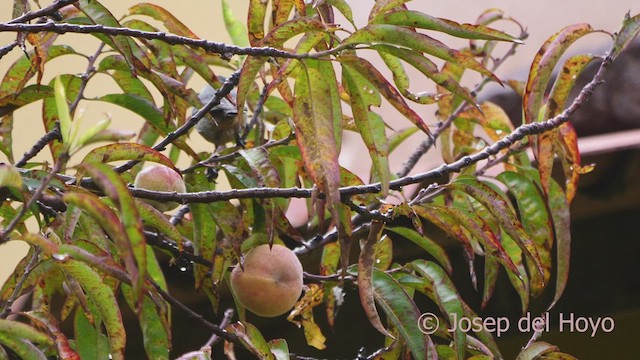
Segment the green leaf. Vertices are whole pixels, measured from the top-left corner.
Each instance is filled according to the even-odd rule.
[[[446,252],[440,245],[427,236],[421,235],[413,229],[401,227],[387,227],[386,230],[390,231],[411,241],[426,251],[444,267],[448,274],[453,274],[453,268]]]
[[[406,9],[405,3],[409,2],[411,0],[380,0],[376,1],[371,10],[369,16],[369,20],[370,20],[383,13],[394,9],[395,8],[401,8]]]
[[[109,10],[96,0],[79,0],[77,7],[95,24],[113,27],[121,27],[121,25]],[[127,62],[132,73],[135,73],[135,65],[138,60],[135,57],[133,47],[135,44],[132,39],[126,36],[109,36],[109,37],[113,43],[114,49],[123,55]]]
[[[570,260],[571,246],[570,216],[569,205],[561,187],[554,181],[552,181],[548,195],[548,204],[550,213],[555,227],[556,249],[557,253],[556,258],[556,284],[554,298],[548,309],[553,307],[561,297],[568,281]]]
[[[439,31],[459,38],[506,41],[522,44],[524,42],[505,33],[482,25],[462,24],[449,20],[435,17],[418,11],[403,10],[399,10],[378,15],[369,21],[370,24],[386,24]]]
[[[244,24],[235,17],[227,0],[221,0],[223,18],[225,23],[225,26],[234,44],[240,46],[244,47],[249,45],[248,36]]]
[[[35,65],[36,57],[34,51],[32,50],[14,62],[8,69],[0,84],[0,98],[4,98],[9,96],[13,97],[17,94],[21,93],[27,83],[36,73],[39,67]],[[69,46],[63,45],[53,45],[46,48],[45,58],[40,60],[46,62],[62,55],[77,54],[74,49]],[[36,90],[38,85],[32,85]],[[47,88],[40,88],[44,91]]]
[[[420,278],[425,281],[423,289],[415,289],[424,293],[437,303],[441,311],[449,321],[450,329],[454,324],[455,319],[460,319],[464,317],[464,311],[463,302],[456,290],[455,286],[441,267],[435,263],[419,259],[408,264],[410,268],[416,271]],[[456,353],[458,359],[462,359],[466,350],[466,334],[458,327],[453,335]]]
[[[511,207],[503,196],[486,184],[481,182],[476,179],[467,177],[461,177],[449,185],[452,189],[461,191],[469,195],[477,200],[491,212],[501,226],[518,245],[529,259],[532,261],[541,276],[538,280],[542,280],[544,275],[544,269],[535,243],[531,239],[514,213],[510,211]]]
[[[360,301],[370,322],[375,329],[385,336],[389,337],[393,337],[387,330],[382,323],[375,304],[375,299],[372,279],[374,270],[375,252],[375,246],[380,239],[385,223],[373,221],[371,225],[369,234],[366,240],[361,244],[361,248],[358,265],[358,286]]]
[[[72,121],[66,96],[64,87],[59,77],[56,77],[54,84],[54,91],[56,104],[60,127],[61,136],[67,150],[71,148],[71,123]]]
[[[144,288],[146,272],[146,242],[141,221],[135,204],[126,184],[116,172],[106,165],[93,163],[84,163],[80,165],[80,169],[87,172],[96,184],[113,202],[118,207],[120,214],[120,220],[124,229],[135,259],[135,264],[127,263],[127,270],[132,278],[134,295],[139,305],[141,305]]]
[[[125,160],[149,161],[161,164],[177,171],[171,160],[161,153],[149,147],[135,143],[116,143],[95,148],[88,153],[82,161],[82,163],[106,163]]]
[[[459,96],[471,104],[475,104],[475,100],[467,90],[463,87],[448,72],[442,72],[438,69],[436,64],[418,52],[398,47],[386,45],[373,45],[372,48],[377,50],[385,62],[390,68],[389,55],[399,58],[408,63],[437,84],[451,92],[453,94]],[[436,102],[443,96],[441,95],[431,95],[431,103]],[[422,103],[428,103],[430,102],[417,101],[417,98],[407,97],[410,99]]]
[[[420,314],[415,304],[400,284],[389,275],[379,270],[374,269],[372,279],[374,296],[377,303],[387,316],[387,321],[395,326],[409,348],[415,359],[430,359],[435,358],[435,354],[431,353],[427,350],[430,346],[431,342],[430,338],[419,329],[419,320]]]
[[[460,66],[466,68],[476,71],[500,83],[499,79],[471,56],[448,47],[441,42],[426,35],[415,32],[407,28],[400,26],[384,24],[372,24],[360,29],[344,40],[342,44],[373,44],[378,43],[396,45],[419,52],[423,52]]]
[[[529,179],[525,176],[517,173],[506,171],[495,177],[506,185],[517,203],[521,221],[524,228],[531,237],[534,242],[541,261],[544,273],[544,278],[540,280],[540,273],[535,269],[534,264],[529,264],[529,272],[531,279],[531,289],[534,296],[540,295],[544,289],[540,284],[547,284],[549,280],[551,271],[551,249],[553,245],[553,230],[551,220],[547,211],[546,204],[541,195],[536,185]]]
[[[237,336],[240,341],[245,347],[248,350],[260,359],[275,360],[274,354],[272,353],[268,344],[258,329],[250,323],[244,322],[237,322],[226,327],[228,332]]]
[[[3,339],[10,338],[26,340],[32,342],[38,343],[45,346],[50,346],[54,345],[54,340],[48,335],[40,331],[29,325],[15,321],[10,320],[0,319],[0,335]]]
[[[138,316],[140,327],[142,331],[144,347],[148,358],[160,360],[163,359],[169,359],[169,351],[171,347],[170,337],[168,331],[163,325],[167,320],[162,318],[162,314],[159,313],[152,300],[145,296],[140,310]],[[136,307],[135,300],[133,296],[132,288],[126,284],[121,285],[124,296],[132,310],[136,311]]]
[[[267,7],[268,3],[260,0],[250,0],[249,4],[247,20],[247,26],[249,42],[251,46],[259,46],[265,35],[264,29],[265,19]]]
[[[363,140],[368,149],[374,168],[382,187],[381,196],[385,197],[388,192],[391,178],[391,172],[389,167],[388,152],[388,146],[385,131],[385,125],[381,117],[373,112],[369,111],[370,104],[366,103],[365,98],[362,94],[362,89],[364,84],[357,82],[358,78],[351,75],[351,71],[347,66],[343,70],[343,81],[346,85],[346,89],[348,93],[354,119]]]
[[[640,14],[636,15],[632,17],[627,13],[624,20],[623,24],[620,30],[614,36],[614,43],[612,47],[611,55],[614,59],[635,39],[637,35],[640,31]]]
[[[342,65],[348,67],[356,72],[369,81],[373,88],[379,91],[389,102],[397,110],[420,129],[427,134],[431,134],[427,126],[419,115],[415,111],[410,108],[401,95],[384,77],[371,63],[364,59],[351,55],[342,55],[337,59]]]
[[[310,177],[325,196],[331,213],[334,219],[341,219],[343,211],[339,190],[340,184],[340,169],[338,159],[338,148],[335,140],[333,105],[331,98],[326,95],[331,92],[330,87],[336,85],[324,76],[323,66],[319,64],[319,60],[306,60],[304,70],[299,73],[295,83],[294,115],[293,119],[296,129],[296,135],[305,167]],[[349,231],[342,223],[342,221],[337,221],[342,254],[342,264],[345,268],[348,261],[348,248],[346,243]]]
[[[76,349],[81,359],[108,359],[110,354],[109,343],[109,339],[98,331],[90,322],[80,307],[79,306],[75,313],[74,320],[74,328]]]
[[[268,342],[270,350],[273,354],[275,356],[275,360],[290,360],[290,354],[289,350],[288,345],[285,339],[274,339]]]
[[[88,265],[80,261],[69,259],[61,264],[64,270],[80,284],[98,310],[106,329],[109,339],[111,354],[114,359],[124,359],[124,352],[126,340],[126,335],[119,308],[116,298],[111,289],[103,280],[101,276],[97,273]]]
[[[557,63],[562,55],[571,44],[583,36],[593,31],[590,25],[586,24],[575,24],[567,27],[550,37],[543,45],[534,58],[530,71],[523,99],[524,115],[523,123],[530,123],[539,121],[539,114],[541,110],[543,102],[543,98],[553,71]]]
[[[17,189],[21,189],[23,183],[21,175],[17,168],[7,164],[0,163],[0,188],[5,187],[11,187]]]
[[[477,285],[477,279],[473,265],[475,255],[472,244],[472,238],[462,226],[449,215],[441,210],[440,207],[414,206],[413,209],[417,215],[431,222],[462,245],[463,255],[468,265],[470,276],[475,288]]]
[[[149,3],[139,3],[129,8],[129,15],[145,15],[163,23],[169,32],[177,35],[195,39],[199,38],[190,29],[179,20],[169,11],[157,5]]]

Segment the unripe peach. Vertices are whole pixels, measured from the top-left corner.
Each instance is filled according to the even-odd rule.
[[[302,293],[303,279],[303,268],[296,255],[285,246],[275,245],[270,249],[266,244],[255,247],[245,254],[244,261],[244,271],[238,263],[230,275],[231,287],[238,301],[250,311],[260,316],[271,317],[282,315],[292,308]]]
[[[139,172],[136,177],[134,183],[134,187],[137,188],[155,191],[172,192],[184,193],[186,190],[185,184],[179,173],[168,167],[160,165],[155,165],[146,168]],[[147,199],[141,199],[145,202],[162,212],[168,211],[176,208],[180,204],[176,202],[164,202]]]

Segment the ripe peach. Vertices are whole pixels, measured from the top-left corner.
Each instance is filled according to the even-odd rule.
[[[154,165],[141,170],[137,175],[134,182],[134,187],[153,191],[174,192],[182,193],[186,192],[185,184],[180,174],[172,169],[162,165]],[[180,204],[176,202],[164,202],[147,199],[141,199],[145,202],[162,212],[168,211],[176,208]]]
[[[238,263],[231,274],[231,287],[238,301],[250,311],[260,316],[271,317],[282,315],[292,308],[302,293],[303,279],[303,271],[302,266],[296,255],[286,247],[281,245],[275,245],[270,249],[267,244],[257,246],[244,255],[244,272]]]

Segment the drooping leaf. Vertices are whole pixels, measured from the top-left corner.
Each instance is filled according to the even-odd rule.
[[[586,24],[575,24],[567,27],[550,37],[543,45],[536,55],[531,66],[528,80],[523,98],[524,119],[524,123],[530,123],[538,121],[543,101],[544,94],[553,71],[556,64],[562,55],[571,44],[583,36],[593,31],[590,25]]]
[[[420,314],[415,304],[400,284],[389,275],[379,270],[374,269],[372,279],[374,296],[376,302],[384,312],[389,323],[396,327],[400,335],[404,339],[415,359],[435,359],[435,354],[429,351],[431,339],[420,330],[418,322]]]
[[[318,60],[306,60],[304,70],[300,72],[296,80],[295,87],[294,116],[293,120],[296,128],[296,136],[301,152],[305,168],[313,181],[325,196],[331,213],[334,219],[342,219],[345,211],[341,203],[339,190],[340,184],[340,169],[338,159],[338,150],[335,137],[333,107],[332,100],[325,95],[330,92],[329,87],[336,86],[326,79]],[[342,265],[346,268],[348,261],[348,238],[350,231],[341,221],[337,221],[342,255]]]
[[[82,310],[82,309],[78,307],[75,313],[74,320],[74,328],[76,343],[76,349],[82,359],[95,359],[108,358],[110,353],[109,339],[96,329],[95,325],[93,325]]]
[[[346,83],[346,89],[349,94],[349,98],[355,122],[362,138],[369,151],[377,177],[381,184],[382,189],[381,196],[384,197],[388,193],[391,176],[388,157],[388,146],[385,131],[385,126],[381,117],[369,110],[370,104],[366,103],[364,98],[361,93],[364,84],[357,82],[358,78],[351,75],[348,66],[343,69],[343,83]]]
[[[102,277],[86,264],[80,261],[70,259],[60,264],[65,271],[79,283],[99,312],[106,329],[109,339],[111,355],[115,359],[124,359],[124,352],[126,340],[126,334],[119,309],[117,301],[110,287],[103,281]]]
[[[416,231],[412,229],[401,227],[387,227],[386,229],[411,241],[426,251],[438,261],[449,274],[453,274],[453,268],[446,252],[440,245],[428,237],[421,235]]]
[[[437,67],[437,65],[427,58],[422,55],[418,52],[409,50],[404,48],[386,45],[374,45],[373,48],[392,55],[405,61],[411,65],[423,74],[432,80],[437,84],[448,90],[453,94],[459,96],[473,105],[475,101],[469,92],[463,87],[449,74],[445,72],[441,72]],[[435,101],[439,100],[442,96],[435,95],[434,100]]]
[[[126,184],[119,175],[112,169],[106,165],[93,163],[82,163],[81,169],[87,172],[98,186],[114,203],[118,208],[120,215],[120,221],[124,229],[135,259],[135,264],[128,264],[127,269],[132,277],[132,282],[134,295],[140,305],[142,300],[146,273],[146,242],[142,224],[134,201],[130,193]]]
[[[512,42],[522,43],[522,41],[512,36],[501,31],[490,28],[483,25],[461,24],[450,20],[434,17],[419,11],[401,10],[397,11],[389,12],[377,16],[369,21],[370,24],[387,24],[439,31],[460,38],[506,41]]]
[[[531,284],[532,294],[536,296],[540,295],[544,289],[540,284],[547,284],[549,280],[551,271],[551,251],[554,237],[552,225],[545,202],[536,185],[525,176],[517,173],[507,171],[498,175],[497,179],[505,183],[516,200],[523,227],[531,237],[535,244],[543,267],[544,275],[544,279],[539,279],[539,273],[530,263],[529,272],[531,279]]]
[[[247,31],[245,29],[244,24],[237,19],[232,12],[231,8],[227,0],[221,0],[223,18],[225,23],[225,26],[234,44],[240,46],[249,46]]]
[[[346,66],[358,73],[368,80],[374,88],[382,94],[392,106],[414,124],[429,136],[431,133],[427,126],[419,115],[415,111],[411,109],[398,92],[371,63],[364,59],[351,55],[342,55],[338,59],[343,66]]]
[[[361,245],[361,250],[358,265],[358,289],[361,303],[370,322],[374,328],[384,335],[390,337],[392,336],[383,325],[375,305],[375,299],[372,279],[373,275],[375,256],[375,245],[380,239],[385,223],[373,221],[371,225],[369,235],[365,241]]]
[[[428,295],[431,299],[437,303],[443,314],[449,319],[450,329],[454,324],[455,319],[461,319],[464,315],[464,309],[462,300],[456,290],[455,286],[440,266],[432,262],[421,260],[416,260],[408,264],[410,268],[416,271],[420,278],[424,280],[426,288],[420,289],[415,289],[423,292]],[[466,348],[466,335],[461,329],[457,328],[453,335],[455,351],[459,359],[463,358]]]
[[[452,188],[466,193],[476,199],[486,207],[496,219],[500,225],[521,248],[525,254],[533,263],[541,276],[539,280],[543,280],[544,269],[535,244],[527,233],[514,213],[510,211],[511,207],[504,197],[495,190],[486,184],[481,182],[476,179],[468,177],[461,177],[449,185]]]
[[[450,48],[441,42],[424,34],[418,33],[404,27],[400,26],[385,24],[370,24],[365,27],[360,29],[343,41],[343,44],[379,43],[396,45],[435,56],[441,59],[478,72],[490,78],[499,83],[501,82],[495,75],[467,54]]]
[[[79,0],[78,5],[79,9],[95,24],[114,27],[122,27],[118,21],[108,9],[99,2],[95,0]],[[126,60],[132,72],[135,73],[135,65],[137,61],[134,55],[134,51],[131,46],[135,44],[130,38],[123,36],[110,36],[109,38],[112,40],[115,50],[122,54]]]
[[[567,284],[569,273],[571,243],[570,216],[569,205],[563,192],[561,187],[554,181],[552,180],[548,197],[548,204],[551,217],[555,228],[556,248],[557,253],[556,258],[556,284],[554,298],[548,309],[553,307],[561,297]]]

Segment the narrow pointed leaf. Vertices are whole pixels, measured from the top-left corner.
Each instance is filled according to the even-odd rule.
[[[369,111],[369,107],[361,93],[362,85],[358,83],[356,77],[351,76],[349,67],[343,69],[343,77],[346,88],[349,94],[349,98],[355,123],[369,152],[374,168],[382,187],[381,196],[385,197],[389,189],[389,183],[391,179],[388,156],[388,146],[385,131],[385,125],[381,118],[376,114]]]
[[[528,258],[532,261],[540,275],[543,277],[544,269],[535,244],[531,239],[524,229],[521,222],[517,218],[515,214],[510,211],[511,207],[509,203],[498,192],[487,185],[477,180],[470,178],[460,178],[450,185],[453,189],[465,192],[483,204],[492,214],[496,219],[500,225],[521,248]]]
[[[97,273],[88,265],[80,261],[70,259],[60,264],[65,271],[79,283],[97,308],[104,323],[109,339],[111,354],[114,360],[124,359],[124,352],[126,340],[126,335],[121,315],[117,301],[111,289],[103,280],[101,276]]]
[[[118,207],[120,214],[120,220],[124,229],[132,250],[136,265],[137,273],[135,274],[128,268],[132,277],[134,295],[140,305],[141,304],[144,288],[146,272],[146,242],[142,224],[137,209],[126,184],[119,175],[109,167],[103,164],[89,163],[83,163],[80,168],[87,172],[98,186],[114,203]]]
[[[453,274],[453,269],[450,260],[445,250],[437,243],[428,237],[421,235],[413,229],[401,227],[387,227],[386,229],[411,241],[426,251],[437,260],[440,264],[446,270],[448,274]]]
[[[449,322],[450,328],[454,325],[453,323],[455,319],[461,319],[464,315],[464,311],[463,302],[456,290],[455,286],[441,267],[435,263],[423,260],[416,260],[408,264],[410,268],[416,271],[420,278],[425,281],[425,288],[420,290],[429,296],[438,306]],[[462,359],[466,348],[466,334],[458,328],[456,332],[452,334],[454,341],[454,347],[458,358]]]
[[[343,41],[344,44],[379,43],[396,45],[420,52],[426,53],[455,64],[478,72],[498,82],[500,82],[496,76],[475,60],[470,56],[456,50],[450,48],[441,42],[426,35],[418,33],[404,27],[385,24],[372,24],[360,29]]]
[[[417,126],[424,132],[430,135],[431,133],[427,126],[419,115],[415,111],[410,108],[401,95],[384,77],[371,63],[364,59],[351,55],[342,55],[338,59],[343,66],[347,66],[360,74],[368,80],[389,102],[395,108],[409,120]]]
[[[475,100],[467,90],[459,84],[460,83],[448,73],[440,71],[435,63],[422,55],[418,52],[398,47],[386,45],[374,45],[373,48],[377,50],[385,52],[404,60],[437,84],[472,104],[474,104]]]
[[[556,282],[554,298],[548,309],[553,307],[561,297],[568,281],[570,260],[571,246],[570,216],[569,205],[561,187],[554,181],[552,180],[548,197],[548,203],[551,216],[555,227],[556,249],[557,253],[556,258]]]
[[[530,123],[538,121],[538,117],[543,103],[544,94],[555,66],[568,47],[581,37],[593,31],[590,25],[586,24],[575,24],[567,27],[550,37],[543,45],[534,58],[530,69],[529,76],[523,99],[524,119],[524,123]]]
[[[401,285],[389,275],[379,270],[374,269],[373,276],[373,289],[376,302],[387,316],[387,321],[395,326],[399,333],[406,343],[415,359],[430,359],[432,355],[428,350],[428,344],[432,342],[427,335],[420,331],[418,324],[420,313],[412,299],[407,294]]]
[[[380,319],[375,303],[373,285],[372,281],[375,257],[375,245],[379,240],[384,228],[384,223],[380,222],[373,222],[370,228],[369,234],[366,240],[361,245],[361,249],[358,266],[358,289],[361,303],[370,322],[375,329],[385,336],[392,337],[392,336],[383,325]]]
[[[377,16],[369,21],[370,24],[387,24],[418,28],[439,31],[459,38],[506,41],[519,43],[523,42],[501,31],[490,28],[483,25],[461,24],[450,20],[434,17],[422,12],[406,10],[400,10],[382,14]]]

